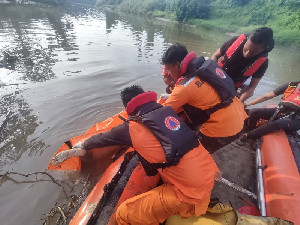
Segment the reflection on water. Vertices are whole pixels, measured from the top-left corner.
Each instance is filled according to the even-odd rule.
[[[68,16],[64,16],[64,13],[59,10],[54,10],[50,8],[46,8],[31,7],[28,5],[13,5],[7,4],[0,7],[0,26],[1,40],[0,45],[2,56],[0,66],[10,70],[15,70],[15,76],[22,80],[28,80],[36,82],[42,82],[55,77],[55,74],[52,69],[53,65],[58,61],[55,51],[61,49],[64,51],[78,50],[78,46],[75,43],[75,37],[72,31],[72,24],[69,20]],[[13,76],[11,71],[6,71],[6,75]]]
[[[50,159],[63,142],[73,136],[81,134],[97,122],[101,121],[123,110],[119,94],[124,87],[138,83],[146,89],[162,93],[164,89],[164,83],[162,82],[160,61],[162,54],[169,45],[176,42],[185,44],[189,50],[193,50],[199,55],[210,56],[229,36],[205,32],[195,33],[193,27],[170,22],[171,23],[129,15],[119,15],[113,12],[106,12],[77,5],[66,8],[61,7],[11,4],[0,4],[0,170],[2,174],[8,170],[27,172],[44,171]],[[62,192],[54,185],[40,184],[22,186],[6,182],[0,189],[0,220],[8,224],[41,224],[38,220],[44,213],[48,213]],[[299,79],[299,51],[276,48],[270,55],[270,66],[257,91],[256,96],[271,90],[279,84],[295,79]],[[76,174],[69,182],[80,183],[87,174]],[[13,216],[11,212],[20,212],[19,217]],[[27,207],[22,207],[24,202],[31,202]],[[84,194],[88,193],[87,187]]]
[[[8,94],[10,95],[1,96],[0,102],[1,114],[5,116],[2,123],[0,132],[0,168],[6,164],[17,161],[21,158],[22,154],[28,150],[28,155],[31,156],[37,153],[37,151],[46,146],[42,140],[38,141],[34,139],[28,141],[28,137],[33,134],[38,125],[37,116],[31,115],[31,111],[27,103],[21,98],[17,95],[13,94]]]

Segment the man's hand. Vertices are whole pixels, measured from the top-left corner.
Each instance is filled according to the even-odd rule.
[[[164,93],[163,95],[162,93],[160,97],[163,99],[168,99],[170,96],[170,94]]]
[[[83,147],[83,143],[81,142],[79,142],[73,146],[72,149],[64,151],[63,151],[59,153],[52,159],[52,163],[53,165],[57,165],[63,162],[72,157],[76,157],[83,156],[86,154],[86,150]]]
[[[243,102],[244,102],[253,95],[254,91],[256,88],[258,84],[261,79],[259,78],[252,78],[250,83],[247,87],[243,94],[240,97],[240,101]]]

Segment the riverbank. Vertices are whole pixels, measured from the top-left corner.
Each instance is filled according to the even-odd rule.
[[[193,0],[188,3],[182,2],[176,0],[168,1],[164,0],[160,1],[154,0],[141,1],[125,0],[114,1],[112,0],[98,0],[97,5],[101,7],[107,6],[119,11],[129,13],[142,15],[146,16],[163,18],[182,23],[194,25],[199,30],[204,30],[217,31],[221,33],[246,33],[258,27],[267,26],[273,28],[275,42],[280,45],[296,47],[300,48],[300,3],[294,0],[287,2],[263,2],[260,0],[250,0],[245,3],[241,4],[241,1],[223,1],[213,0],[209,3],[198,2]]]
[[[280,27],[282,26],[276,26],[276,21],[265,25],[239,25],[238,20],[240,19],[230,20],[226,19],[226,17],[220,17],[216,18],[207,20],[201,19],[191,19],[186,21],[185,24],[193,25],[198,32],[209,31],[217,31],[221,33],[230,33],[238,35],[242,33],[246,33],[258,27],[263,26],[267,26],[273,28],[275,43],[284,46],[291,46],[295,47],[300,48],[300,30],[292,30],[285,28]],[[176,17],[173,13],[167,12],[156,11],[147,15],[157,18],[162,21],[170,21],[177,22]],[[300,27],[300,22],[299,25]]]

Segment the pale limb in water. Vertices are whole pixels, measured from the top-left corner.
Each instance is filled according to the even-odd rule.
[[[84,156],[86,154],[86,150],[85,150],[81,148],[72,148],[71,150],[63,151],[59,153],[52,159],[52,163],[53,165],[57,165],[65,161],[70,158],[75,157]]]

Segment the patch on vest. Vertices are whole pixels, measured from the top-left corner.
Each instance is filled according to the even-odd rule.
[[[219,68],[216,68],[216,73],[220,78],[225,79],[226,77],[225,73]]]
[[[180,129],[180,123],[175,117],[169,116],[165,118],[165,126],[170,130],[175,131]]]

